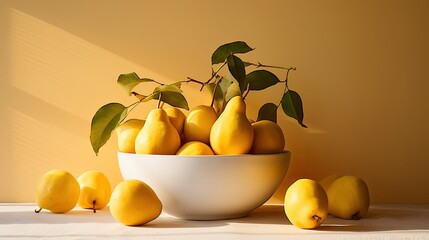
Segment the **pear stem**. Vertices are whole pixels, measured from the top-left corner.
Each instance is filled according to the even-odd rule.
[[[158,108],[162,108],[161,102],[162,92],[160,92],[159,95],[157,108],[160,109]]]
[[[357,212],[356,213],[352,215],[351,219],[355,220],[359,220],[360,219],[359,215],[359,211]]]
[[[215,96],[215,94],[219,84],[219,80],[217,81],[216,82],[213,90],[213,94],[210,106],[213,107],[216,94]]]
[[[96,212],[95,206],[96,202],[95,200],[91,203],[93,203],[93,213],[97,213]]]
[[[38,208],[40,209],[35,209],[35,213],[40,213],[42,209],[43,208]]]
[[[243,100],[245,100],[245,99],[249,93],[250,92],[250,88],[249,86],[246,90],[246,91],[242,97]]]
[[[317,222],[321,220],[322,218],[316,215],[313,216],[313,217]]]

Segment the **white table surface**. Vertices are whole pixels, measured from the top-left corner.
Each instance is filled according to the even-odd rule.
[[[429,204],[415,205],[372,205],[367,216],[360,220],[344,220],[329,216],[323,225],[316,230],[304,230],[291,225],[284,213],[282,205],[265,205],[256,210],[246,217],[242,218],[217,221],[190,221],[179,219],[163,214],[158,218],[146,225],[137,227],[127,227],[115,221],[107,208],[96,213],[76,207],[75,209],[65,214],[53,214],[45,210],[37,214],[33,210],[37,207],[33,204],[0,203],[0,239],[115,239],[244,239],[248,240],[255,239],[327,239],[331,240],[338,239],[419,239],[429,239]]]

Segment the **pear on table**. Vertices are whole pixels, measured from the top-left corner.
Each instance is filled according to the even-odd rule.
[[[296,181],[287,189],[284,201],[284,209],[287,216],[291,223],[299,228],[310,229],[314,229],[318,227],[326,220],[328,213],[328,198],[322,186],[313,180],[304,178]]]
[[[80,192],[80,188],[78,183],[74,176],[70,173],[64,170],[60,169],[54,169],[56,170],[51,170],[44,174],[39,181],[36,188],[36,203],[40,208],[34,211],[38,214],[42,209],[46,209],[54,213],[65,213],[73,209],[78,201],[79,196]]]
[[[319,181],[323,184],[328,197],[329,205],[329,214],[333,215],[333,216],[345,219],[353,219],[357,220],[363,217],[367,214],[369,208],[370,202],[370,196],[368,186],[365,181],[360,178],[356,176],[348,175],[343,176],[339,175],[330,175]]]
[[[83,173],[79,176],[77,180],[80,186],[80,193],[78,203],[79,206],[86,209],[91,209],[95,212],[99,209],[106,207],[109,202],[111,194],[111,186],[106,176],[102,172],[98,171],[88,171]]]
[[[123,181],[116,186],[112,193],[109,208],[112,215],[118,222],[128,226],[136,226],[145,224],[157,218],[161,214],[162,208],[162,204],[155,192],[145,183],[139,180],[131,179]]]

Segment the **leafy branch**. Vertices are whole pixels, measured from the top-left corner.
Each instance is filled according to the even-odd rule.
[[[277,84],[284,84],[284,89],[282,97],[278,104],[270,103],[265,103],[259,110],[257,120],[269,120],[277,123],[277,111],[281,104],[284,113],[288,116],[294,118],[302,127],[306,127],[303,122],[304,118],[302,100],[298,93],[290,89],[288,85],[289,72],[297,69],[294,67],[283,67],[271,65],[266,65],[259,62],[255,63],[242,60],[238,55],[247,53],[255,50],[242,41],[237,41],[222,45],[215,50],[211,57],[211,76],[205,81],[201,81],[189,77],[185,80],[180,81],[169,84],[165,84],[149,78],[140,78],[135,72],[122,74],[118,77],[117,82],[126,92],[130,96],[137,97],[137,101],[128,106],[125,106],[119,103],[110,103],[105,105],[98,109],[91,121],[91,126],[90,139],[94,152],[98,155],[99,150],[109,139],[113,130],[125,119],[132,110],[142,103],[152,100],[158,101],[157,107],[160,108],[166,103],[172,106],[189,110],[188,103],[180,88],[183,83],[193,83],[201,85],[200,92],[206,87],[212,95],[211,106],[215,107],[218,111],[222,111],[229,99],[235,96],[241,96],[244,100],[251,91],[259,91],[268,88]],[[153,91],[147,94],[141,94],[135,91],[135,87],[143,83],[152,83],[156,86]],[[286,76],[284,80],[280,80],[275,74],[266,69],[277,69],[286,71]],[[220,73],[226,66],[231,76],[221,75]],[[252,66],[257,69],[248,73],[245,69]],[[217,65],[216,71],[212,66]]]
[[[94,151],[98,156],[99,149],[107,142],[111,135],[111,133],[119,124],[123,122],[132,110],[137,107],[140,103],[152,100],[158,101],[157,107],[161,108],[165,102],[173,107],[177,107],[189,110],[188,104],[186,98],[184,97],[180,88],[181,86],[180,82],[169,84],[164,84],[152,79],[146,78],[140,78],[136,73],[132,72],[133,73],[121,74],[118,78],[117,83],[124,88],[128,95],[132,95],[139,100],[128,106],[125,106],[119,103],[110,103],[103,106],[96,112],[91,122],[90,140]],[[157,85],[152,92],[152,93],[145,95],[133,91],[135,87],[142,83],[154,83]]]
[[[249,62],[245,62],[243,63],[247,66],[255,66],[257,68],[263,67],[268,68],[273,68],[285,70],[296,70],[296,68],[294,67],[285,67],[269,65],[261,64],[260,62],[254,63]]]

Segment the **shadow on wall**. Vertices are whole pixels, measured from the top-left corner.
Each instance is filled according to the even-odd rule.
[[[147,77],[166,83],[172,82],[168,78],[136,64],[39,19],[13,8],[2,8],[5,28],[4,28],[7,44],[2,45],[6,54],[2,54],[4,80],[1,81],[1,109],[4,114],[2,127],[4,135],[1,147],[1,164],[0,185],[2,190],[9,193],[0,197],[0,202],[23,202],[34,201],[33,186],[44,172],[54,168],[60,168],[70,171],[76,177],[85,170],[95,169],[105,172],[114,187],[122,179],[116,161],[116,144],[114,136],[102,149],[97,158],[94,153],[89,142],[90,121],[97,109],[108,102],[120,102],[127,105],[137,100],[128,96],[116,82],[117,76],[121,73],[136,72],[143,77]],[[189,103],[197,103],[209,95],[184,85]],[[156,106],[156,101],[140,106],[132,116],[143,118],[148,111]]]
[[[10,140],[12,135],[11,132],[11,121],[9,111],[9,104],[11,101],[8,89],[8,83],[10,67],[9,57],[10,53],[10,42],[8,37],[7,37],[10,31],[10,21],[8,9],[4,7],[0,6],[0,35],[3,37],[0,37],[0,110],[1,114],[0,123],[0,130],[2,137],[0,137],[0,166],[1,164],[0,173],[0,191],[3,193],[13,194],[16,190],[7,186],[7,184],[2,180],[7,179],[12,179],[14,172],[10,169],[6,167],[6,164],[11,165],[11,161],[9,158],[11,155],[11,150],[12,144]],[[2,193],[0,200],[1,201],[5,198]]]
[[[165,83],[172,82],[167,78],[151,71],[49,24],[15,9],[3,9],[2,17],[8,20],[1,23],[8,26],[2,29],[7,37],[7,44],[3,45],[6,54],[2,55],[6,64],[2,65],[4,78],[1,82],[1,109],[3,113],[2,125],[3,135],[1,147],[1,160],[0,189],[9,194],[0,196],[0,202],[34,202],[33,187],[42,174],[53,168],[60,168],[70,171],[76,177],[85,170],[96,169],[105,172],[113,186],[122,179],[116,161],[116,145],[114,137],[103,149],[97,158],[93,152],[89,140],[89,134],[91,118],[99,107],[109,102],[120,102],[126,105],[134,101],[116,83],[116,79],[119,74],[133,71]],[[145,111],[157,105],[153,102],[142,106],[140,110]]]

